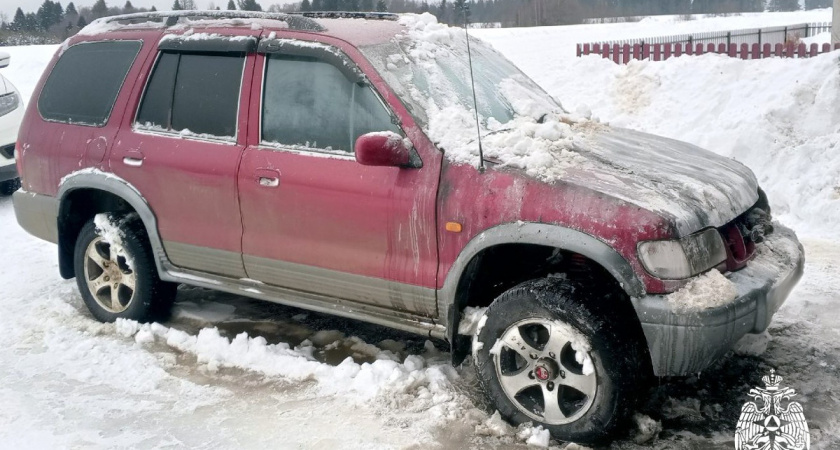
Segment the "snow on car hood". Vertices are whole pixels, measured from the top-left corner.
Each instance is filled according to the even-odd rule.
[[[720,227],[744,212],[758,201],[758,183],[752,171],[738,162],[684,142],[620,128],[605,127],[585,139],[576,140],[570,149],[586,160],[567,170],[560,180],[581,185],[657,213],[673,222],[681,236],[709,226]]]

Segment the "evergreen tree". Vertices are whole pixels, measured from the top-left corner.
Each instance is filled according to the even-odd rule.
[[[106,16],[108,12],[108,8],[104,0],[97,0],[94,4],[91,9],[91,14],[93,18],[100,18]]]
[[[449,9],[448,5],[447,0],[441,0],[440,5],[439,3],[438,11],[436,15],[438,18],[439,22],[444,23],[449,23]]]
[[[157,10],[155,6],[152,6],[150,10],[150,12],[156,12]]]
[[[800,9],[799,0],[770,0],[768,3],[768,10],[773,12],[786,11],[795,11]]]
[[[226,10],[236,10],[236,6],[233,0],[229,0],[227,6]]]
[[[52,26],[63,21],[63,8],[58,4],[54,3],[50,0],[44,0],[35,15],[36,17],[36,28],[41,30],[46,31]]]
[[[127,0],[123,8],[123,12],[124,14],[128,14],[136,12],[136,9],[132,4],[130,0]]]
[[[26,17],[21,8],[19,6],[16,11],[12,22],[10,26],[12,30],[17,31],[25,31],[27,23]]]
[[[309,0],[302,0],[302,1],[300,5],[300,11],[311,11],[311,4]]]
[[[468,5],[466,0],[453,0],[453,13],[454,11],[453,23],[460,25],[464,24],[470,16],[469,11]]]
[[[175,0],[171,8],[173,11],[183,10],[183,9],[179,1],[180,0]]]
[[[87,22],[84,16],[80,15],[77,22],[76,26],[80,29],[84,28],[87,24]]]
[[[388,10],[385,0],[378,0],[376,6],[376,11],[379,12],[387,12]]]
[[[70,2],[67,6],[64,13],[65,16],[73,16],[78,15],[78,13],[73,2]]]
[[[324,10],[323,1],[321,0],[312,0],[312,11],[322,11]]]
[[[360,0],[359,7],[360,11],[366,11],[368,12],[373,11],[374,7],[373,0]]]
[[[239,9],[245,11],[262,11],[261,6],[254,0],[237,0]]]
[[[804,5],[805,9],[807,10],[832,7],[833,3],[832,0],[805,0]]]

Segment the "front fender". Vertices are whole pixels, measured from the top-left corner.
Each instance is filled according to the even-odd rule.
[[[442,322],[447,324],[447,335],[451,343],[455,341],[460,315],[461,306],[456,298],[460,281],[468,264],[476,255],[493,246],[504,244],[531,244],[549,246],[581,254],[596,262],[611,274],[630,297],[639,297],[645,295],[644,286],[627,260],[607,244],[591,235],[563,226],[542,223],[517,222],[498,225],[481,232],[471,239],[461,252],[447,274],[443,287],[438,290],[438,309],[443,315]]]

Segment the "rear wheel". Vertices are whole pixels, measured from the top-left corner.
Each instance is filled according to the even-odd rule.
[[[143,322],[147,321],[165,319],[168,315],[175,297],[177,285],[161,281],[158,276],[142,223],[135,215],[116,216],[100,214],[97,222],[93,218],[83,226],[76,243],[74,259],[75,274],[80,292],[88,308],[96,319],[103,322],[111,322],[120,317]]]
[[[7,196],[11,195],[21,187],[20,178],[16,178],[0,182],[0,196]]]
[[[643,364],[633,337],[628,335],[609,317],[586,304],[603,299],[592,298],[583,287],[567,280],[550,278],[527,282],[505,292],[495,300],[486,312],[487,320],[474,339],[474,356],[480,381],[485,392],[503,417],[515,425],[530,422],[548,429],[554,437],[566,441],[594,444],[603,443],[618,432],[635,405],[636,392],[640,387]]]

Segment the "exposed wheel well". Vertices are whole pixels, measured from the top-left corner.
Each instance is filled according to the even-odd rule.
[[[74,190],[65,195],[59,207],[58,218],[58,234],[59,270],[62,277],[66,279],[74,278],[73,256],[77,238],[83,225],[97,214],[107,212],[126,213],[135,212],[129,203],[120,197],[107,191],[96,189],[83,188]]]
[[[595,294],[592,298],[602,299],[604,309],[617,317],[624,317],[627,328],[644,342],[642,327],[628,296],[617,280],[603,267],[584,255],[555,247],[531,244],[502,244],[485,249],[477,254],[467,265],[458,283],[450,316],[450,326],[456,331],[464,307],[487,307],[502,293],[526,281],[553,276],[564,276],[575,279],[592,289]],[[453,361],[456,365],[464,359],[469,352],[471,345],[471,337],[459,335],[453,331],[452,353]],[[647,355],[646,344],[643,348]]]

